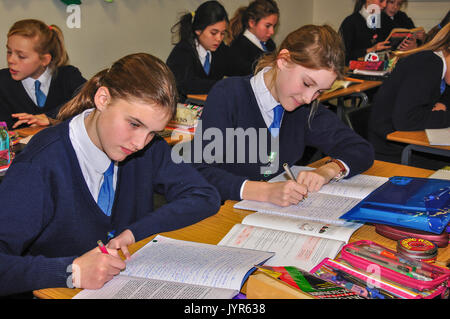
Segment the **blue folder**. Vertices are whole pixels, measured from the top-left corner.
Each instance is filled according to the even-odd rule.
[[[390,178],[387,182],[378,188],[370,194],[357,205],[340,218],[349,220],[385,224],[421,230],[438,234],[442,233],[450,221],[450,181],[437,179],[404,177],[400,176],[396,176]]]

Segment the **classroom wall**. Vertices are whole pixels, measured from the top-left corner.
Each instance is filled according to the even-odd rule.
[[[73,16],[72,12],[66,12],[67,6],[59,0],[0,0],[0,46],[6,45],[6,34],[11,25],[18,20],[26,18],[34,18],[42,20],[49,24],[55,24],[61,27],[65,35],[67,47],[72,64],[80,68],[84,76],[88,78],[114,61],[127,54],[135,52],[147,52],[155,55],[165,61],[172,47],[170,29],[182,12],[195,10],[204,0],[114,0],[113,4],[100,0],[83,0],[80,8],[81,28],[69,28],[66,21]],[[314,23],[319,24],[328,23],[337,29],[344,18],[353,11],[353,0],[277,0],[281,13],[281,21],[274,39],[278,44],[291,31],[305,24]],[[422,1],[410,3],[407,11],[418,24],[428,28],[439,22],[444,12],[450,8],[450,2],[426,2]],[[247,4],[250,0],[221,0],[231,17],[238,7]],[[6,50],[2,49],[0,53],[0,68],[6,67]]]

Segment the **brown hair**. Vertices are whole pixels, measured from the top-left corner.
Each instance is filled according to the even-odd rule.
[[[82,112],[87,109],[96,108],[94,98],[98,89],[103,86],[108,88],[112,100],[118,99],[131,100],[136,100],[151,104],[155,104],[168,110],[172,116],[175,112],[177,103],[177,93],[174,76],[168,67],[159,59],[147,53],[136,53],[124,57],[115,62],[109,69],[102,70],[89,80],[75,97],[62,107],[57,117],[58,120],[65,120]]]
[[[20,35],[32,39],[36,39],[35,51],[41,55],[50,54],[52,58],[49,66],[52,71],[55,71],[58,67],[66,65],[69,63],[69,58],[65,48],[63,33],[60,28],[55,25],[50,25],[50,26],[39,20],[29,19],[28,19],[15,22],[8,32],[7,37],[14,35]]]
[[[311,69],[327,69],[336,73],[338,78],[342,78],[344,73],[345,57],[343,42],[341,38],[333,28],[327,25],[320,26],[314,25],[305,25],[289,34],[281,44],[279,48],[271,54],[263,56],[258,62],[255,70],[255,74],[268,66],[275,67],[276,63],[281,51],[285,49],[289,51],[289,57],[286,57],[289,61]]]
[[[254,0],[246,7],[241,7],[237,9],[234,16],[230,21],[228,36],[227,42],[230,43],[249,27],[248,22],[250,20],[254,20],[257,24],[261,19],[274,14],[279,15],[279,9],[276,2],[272,0]]]

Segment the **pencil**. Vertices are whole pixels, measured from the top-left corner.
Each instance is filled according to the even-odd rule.
[[[97,243],[101,252],[105,254],[109,254],[105,246],[101,240],[98,240]]]
[[[283,166],[284,169],[287,174],[291,180],[297,181],[296,180],[288,164],[286,163],[284,163]]]

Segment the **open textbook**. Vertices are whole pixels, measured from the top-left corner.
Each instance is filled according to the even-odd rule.
[[[410,38],[414,36],[418,33],[420,32],[424,32],[424,28],[423,27],[419,27],[417,28],[410,29],[402,28],[394,28],[390,33],[386,40],[390,42],[391,50],[395,51],[406,38]]]
[[[77,294],[73,299],[228,299],[234,297],[239,291],[249,274],[254,270],[254,266],[263,263],[275,254],[268,252],[213,245],[177,240],[158,235],[146,245],[135,253],[127,263],[126,270],[107,283],[103,288],[96,290],[84,290]]]
[[[389,178],[366,175],[358,175],[348,179],[343,179],[337,182],[332,182],[323,186],[321,190],[317,193],[309,193],[307,198],[298,204],[287,207],[281,207],[271,203],[245,200],[239,202],[234,205],[235,208],[240,209],[255,211],[263,213],[290,217],[312,221],[324,222],[329,224],[347,226],[349,221],[339,218],[347,212],[373,191],[386,182]],[[296,177],[301,170],[309,170],[314,169],[309,167],[293,166],[292,171]],[[287,176],[283,173],[268,182],[274,182],[287,180]]]
[[[435,129],[426,129],[425,131],[430,144],[430,145],[443,146],[450,146],[450,126],[449,128]]]

